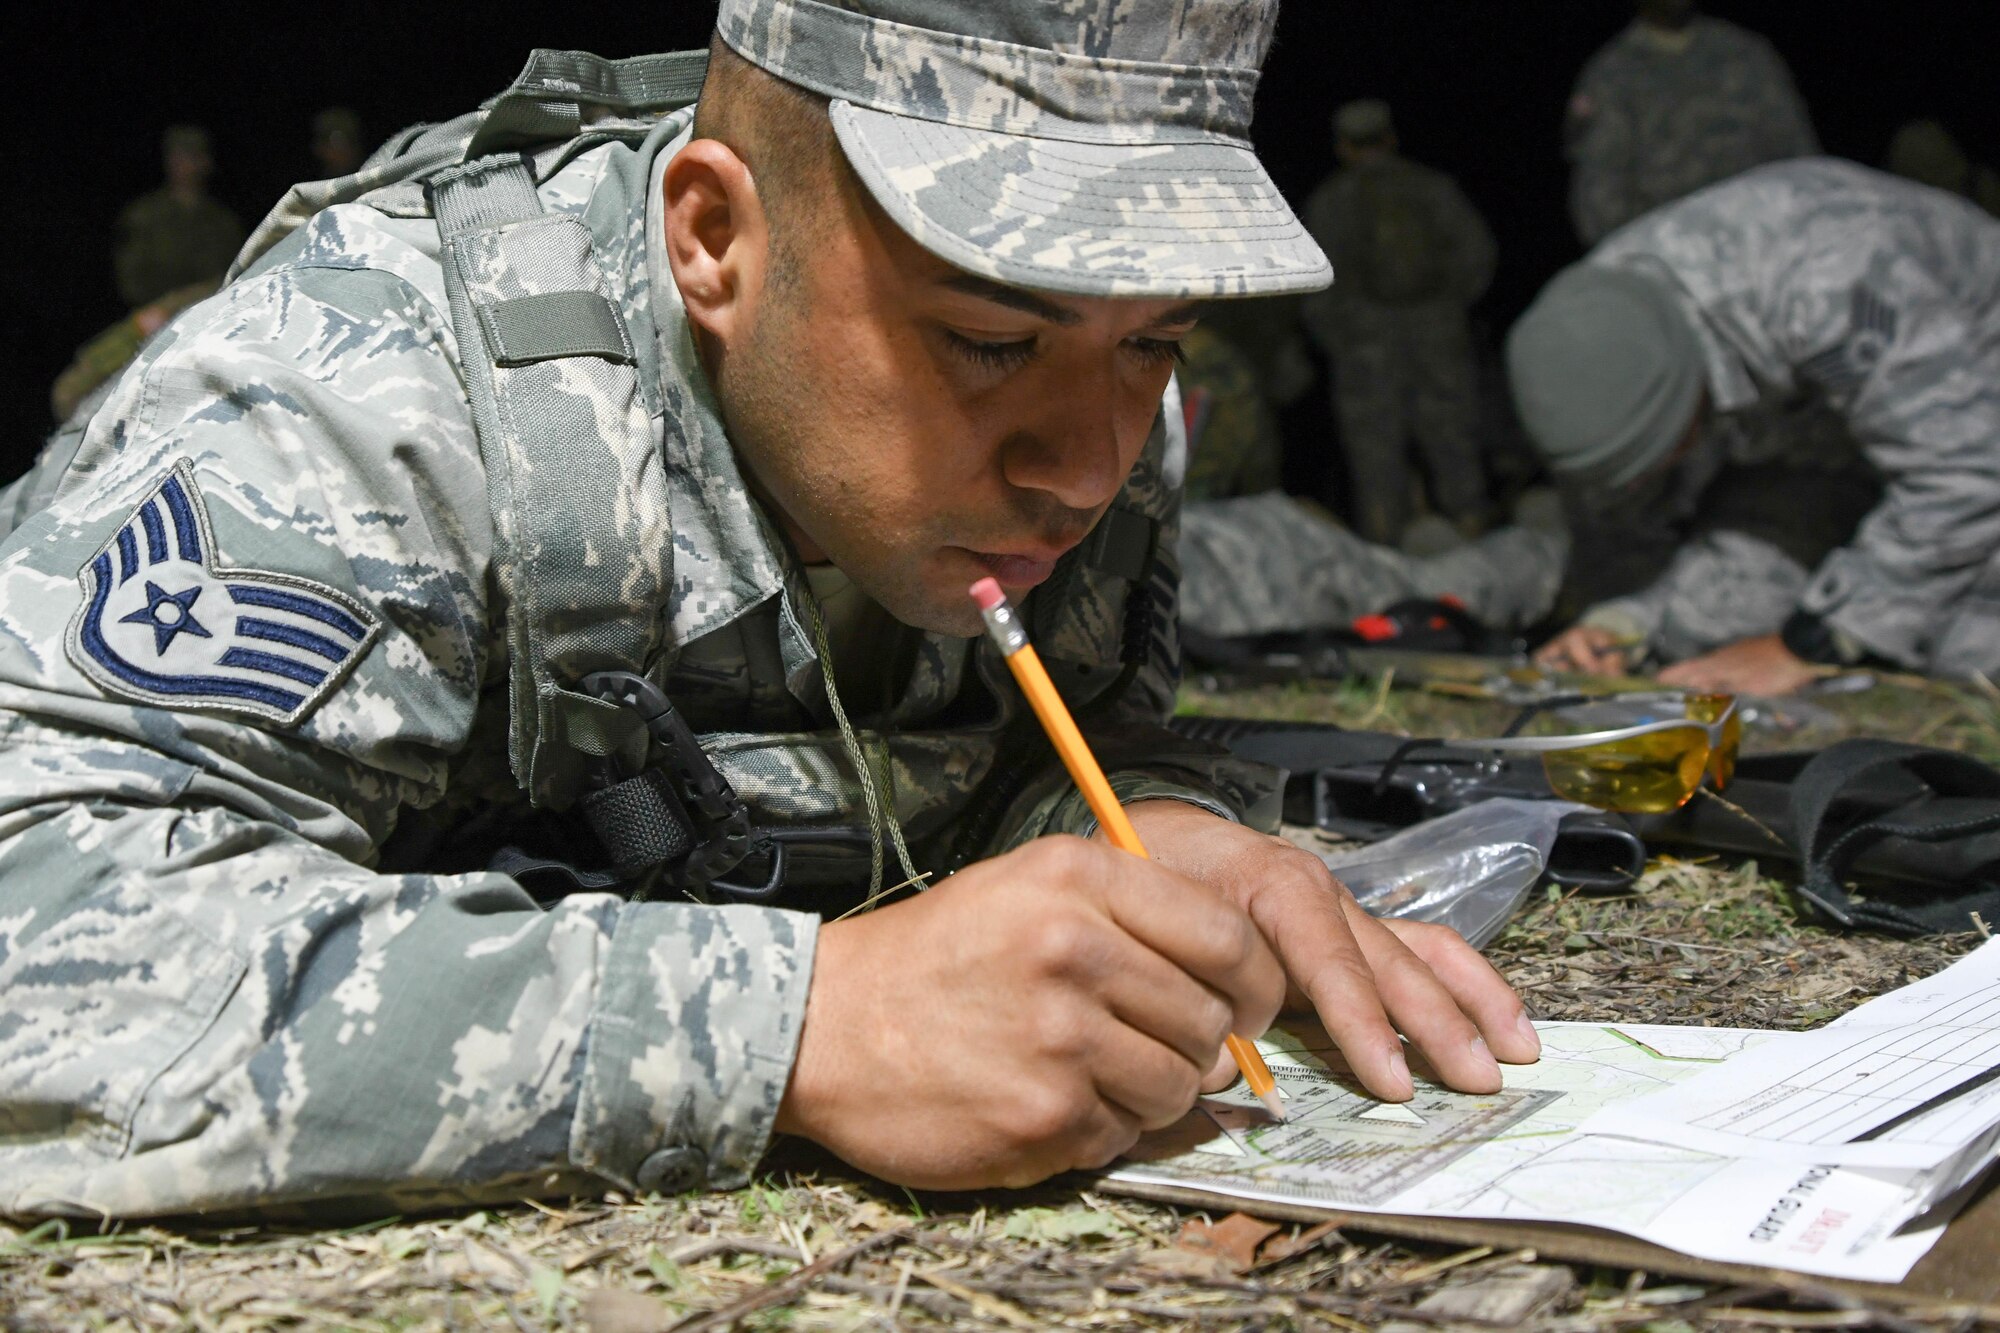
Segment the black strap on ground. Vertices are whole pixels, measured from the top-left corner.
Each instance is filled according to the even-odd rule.
[[[1810,760],[1792,783],[1790,815],[1804,871],[1799,893],[1815,910],[1842,926],[1907,937],[1973,929],[1975,911],[1988,923],[2000,922],[2000,882],[1989,876],[1923,894],[1874,895],[1857,902],[1844,886],[1856,859],[1871,845],[1891,836],[1926,843],[1946,842],[2000,830],[2000,770],[1960,753],[1876,738],[1838,742]],[[1889,810],[1842,815],[1842,796],[1883,779],[1910,781],[1913,799]]]

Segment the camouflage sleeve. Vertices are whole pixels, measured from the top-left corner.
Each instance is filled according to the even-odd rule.
[[[502,875],[377,876],[301,837],[219,805],[189,801],[187,766],[160,753],[10,716],[4,770],[18,778],[0,844],[0,981],[9,995],[9,1021],[0,1040],[0,1117],[20,1128],[0,1149],[0,1213],[128,1217],[317,1202],[393,1210],[618,1185],[669,1190],[741,1184],[764,1149],[789,1072],[816,931],[808,919],[765,910],[622,902],[606,895],[572,896],[545,911]],[[60,793],[117,784],[119,799],[61,800]]]
[[[1635,661],[1649,658],[1670,662],[1697,656],[1738,640],[1777,632],[1796,604],[1808,576],[1805,568],[1776,546],[1745,533],[1723,530],[1700,534],[1681,546],[1660,578],[1636,594],[1599,603],[1588,610],[1579,623],[1603,627],[1618,637]]]
[[[1594,65],[1586,68],[1568,105],[1565,121],[1566,155],[1571,165],[1568,206],[1578,234],[1586,246],[1593,245],[1641,211],[1632,174],[1634,147],[1631,119],[1608,80],[1601,78]]]
[[[350,215],[338,255],[281,266],[200,306],[154,344],[97,415],[52,502],[0,546],[0,976],[9,1003],[0,1048],[0,1211],[127,1216],[336,1198],[412,1204],[503,1197],[604,1183],[666,1189],[739,1184],[764,1148],[794,1053],[816,936],[809,917],[577,895],[545,909],[500,875],[382,875],[368,868],[401,810],[441,801],[473,733],[484,682],[497,672],[487,563],[492,545],[478,452],[435,295],[392,272],[406,256]],[[343,269],[380,239],[375,268]]]
[[[1835,404],[1845,407],[1852,432],[1885,480],[1884,496],[1848,545],[1829,554],[1816,571],[1801,606],[1880,656],[1911,666],[1923,667],[1927,643],[2000,548],[2000,475],[1992,464],[1994,442],[2000,439],[2000,338],[1968,321],[1952,301],[1897,265],[1862,281],[1845,302],[1819,302],[1826,327],[1800,331],[1794,345],[1810,350],[1800,374],[1824,387]]]

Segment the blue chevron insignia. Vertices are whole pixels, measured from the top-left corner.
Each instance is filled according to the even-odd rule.
[[[1851,294],[1849,327],[1841,341],[1805,359],[1798,369],[1801,375],[1834,391],[1849,389],[1859,384],[1871,374],[1895,340],[1900,321],[1898,309],[1866,285],[1857,285]]]
[[[345,592],[295,575],[221,567],[206,508],[189,463],[181,459],[81,570],[82,603],[69,628],[68,649],[72,662],[113,695],[171,707],[211,708],[244,713],[285,726],[295,725],[319,705],[374,643],[381,623],[373,611]]]

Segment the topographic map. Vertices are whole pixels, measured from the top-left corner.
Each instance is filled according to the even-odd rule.
[[[1379,1103],[1360,1090],[1322,1030],[1306,1026],[1276,1028],[1259,1041],[1290,1112],[1280,1124],[1242,1087],[1203,1101],[1177,1125],[1143,1138],[1113,1178],[1138,1184],[1172,1185],[1239,1199],[1303,1203],[1350,1211],[1571,1222],[1623,1232],[1702,1257],[1886,1281],[1898,1280],[1935,1239],[1939,1228],[1892,1235],[1915,1211],[1910,1182],[1888,1173],[1751,1159],[1578,1130],[1599,1111],[1666,1089],[1789,1034],[1727,1029],[1545,1022],[1540,1063],[1506,1069],[1506,1088],[1493,1095],[1461,1094],[1426,1084],[1406,1103]]]

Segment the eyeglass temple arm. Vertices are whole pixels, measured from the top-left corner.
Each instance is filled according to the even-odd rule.
[[[1543,712],[1588,703],[1595,696],[1573,693],[1531,702],[1522,708],[1501,734],[1502,739],[1515,738],[1535,716]]]
[[[1441,738],[1412,738],[1400,743],[1383,763],[1382,770],[1371,790],[1371,800],[1378,800],[1384,795],[1396,773],[1412,754],[1427,748],[1445,748],[1446,742]]]

